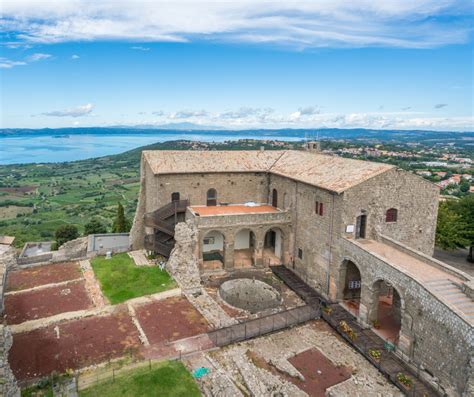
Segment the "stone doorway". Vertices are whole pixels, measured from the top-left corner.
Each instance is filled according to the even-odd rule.
[[[394,344],[398,344],[399,336],[401,328],[402,306],[402,301],[398,292],[391,284],[384,280],[378,280],[374,285],[373,289],[375,296],[374,303],[374,307],[370,316],[370,319],[375,332],[383,338]]]
[[[224,268],[225,254],[225,236],[221,232],[217,231],[210,231],[204,236],[202,240],[202,244],[203,270],[220,270]]]
[[[279,265],[282,263],[283,245],[283,235],[282,231],[278,228],[272,228],[265,233],[263,255],[264,261],[264,265],[267,266]]]
[[[249,229],[243,229],[236,233],[235,237],[234,246],[234,268],[250,268],[256,266],[256,259],[255,255],[256,241],[255,233]]]
[[[361,274],[357,266],[352,262],[352,261],[348,260],[343,263],[345,273],[343,279],[344,280],[342,301],[341,303],[343,307],[357,317],[359,316],[359,311],[361,295],[361,284],[362,286]]]

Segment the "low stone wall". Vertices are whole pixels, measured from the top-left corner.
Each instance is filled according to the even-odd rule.
[[[90,257],[97,255],[104,255],[108,252],[117,253],[127,252],[131,250],[130,237],[129,233],[108,233],[104,234],[94,234],[88,236],[87,252],[87,256]]]
[[[51,262],[53,259],[53,254],[51,251],[50,253],[46,253],[39,255],[28,257],[19,257],[17,260],[17,264],[21,266],[35,264],[40,263]]]
[[[386,236],[379,235],[380,241],[401,251],[419,260],[445,272],[455,276],[465,281],[469,281],[470,278],[469,275],[445,263],[423,253],[412,249],[409,247]]]
[[[12,345],[12,339],[10,330],[8,326],[4,325],[2,320],[0,324],[0,396],[11,397],[20,397],[20,392],[16,380],[10,368],[8,361],[8,353]],[[16,263],[16,254],[15,249],[11,248],[0,255],[0,307],[2,316],[3,316],[4,306],[4,296],[8,272]]]

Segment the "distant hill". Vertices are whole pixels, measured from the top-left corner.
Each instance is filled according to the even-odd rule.
[[[460,146],[474,147],[474,132],[458,132],[409,130],[348,129],[325,128],[305,129],[265,129],[229,130],[218,127],[213,127],[198,125],[191,123],[175,123],[158,126],[152,125],[130,126],[98,127],[65,128],[51,129],[0,129],[0,137],[13,136],[59,136],[88,134],[97,135],[146,135],[151,134],[164,136],[189,131],[204,136],[215,136],[223,134],[230,139],[234,136],[238,139],[270,136],[274,139],[277,138],[283,140],[287,138],[308,139],[327,139],[336,140],[341,139],[348,140],[365,141],[371,143],[383,142],[398,143],[422,143],[430,145],[451,143]]]

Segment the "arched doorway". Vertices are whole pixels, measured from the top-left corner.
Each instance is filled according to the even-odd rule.
[[[373,311],[370,317],[371,317],[372,325],[377,333],[385,339],[397,345],[401,328],[402,306],[402,301],[398,292],[390,283],[385,280],[379,280],[374,283],[373,288],[375,299]]]
[[[283,251],[283,234],[280,228],[272,228],[266,232],[264,240],[264,248],[263,252],[264,264],[268,266],[275,265],[280,265],[282,257]]]
[[[256,262],[255,253],[256,242],[255,233],[249,229],[242,229],[236,233],[234,243],[234,268],[249,268],[255,265]]]
[[[203,270],[216,270],[224,268],[225,252],[225,237],[221,232],[217,231],[210,231],[206,233],[202,240],[202,250],[203,266]]]
[[[272,206],[274,207],[278,207],[278,193],[276,189],[273,189],[272,192]]]
[[[207,191],[207,206],[216,206],[217,204],[217,193],[216,189],[212,188]]]
[[[343,278],[344,282],[343,287],[342,305],[349,311],[358,317],[359,313],[360,300],[361,296],[361,275],[360,271],[356,265],[350,260],[346,260],[343,264],[345,274]]]
[[[180,193],[178,192],[173,192],[171,196],[171,200],[172,202],[179,201],[180,199]]]

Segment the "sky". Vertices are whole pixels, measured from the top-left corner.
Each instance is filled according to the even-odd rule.
[[[460,131],[474,131],[473,90],[473,23],[472,2],[462,0],[353,0],[274,1],[154,2],[128,1],[40,0],[3,0],[0,21],[0,128],[42,128],[132,125],[159,125],[184,122],[235,129],[252,128],[341,128],[418,129]]]

